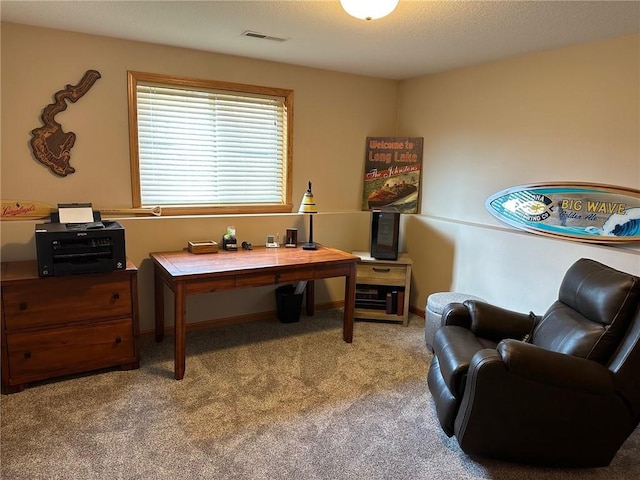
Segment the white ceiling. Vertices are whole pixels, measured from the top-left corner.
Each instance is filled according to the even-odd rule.
[[[338,0],[248,1],[29,1],[1,0],[0,17],[3,22],[12,22],[235,55],[382,78],[404,79],[533,52],[605,39],[640,32],[640,0],[624,1],[459,1],[401,0],[395,11],[385,18],[368,22],[351,17],[343,11]],[[289,40],[283,42],[242,36],[247,30]]]

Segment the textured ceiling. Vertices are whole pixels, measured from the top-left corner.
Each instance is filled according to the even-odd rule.
[[[1,0],[0,15],[3,22],[12,22],[236,55],[383,78],[404,79],[528,53],[605,39],[640,32],[640,1],[400,1],[395,11],[385,18],[368,22],[351,17],[342,10],[338,0],[310,1],[302,0],[284,1],[36,1]],[[288,40],[278,41],[246,37],[241,34],[248,30]]]

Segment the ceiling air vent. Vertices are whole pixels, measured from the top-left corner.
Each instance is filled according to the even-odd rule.
[[[256,32],[252,31],[246,31],[242,33],[242,36],[267,40],[275,41],[280,42],[284,42],[288,40],[288,38],[282,38]]]

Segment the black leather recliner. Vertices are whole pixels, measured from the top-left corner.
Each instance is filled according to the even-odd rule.
[[[558,299],[542,317],[514,312],[479,301],[450,304],[443,310],[442,325],[434,335],[434,355],[428,374],[428,385],[433,397],[439,422],[447,436],[455,435],[462,450],[472,456],[484,456],[538,465],[584,467],[608,465],[620,447],[640,421],[640,278],[611,268],[589,259],[580,259],[569,268],[561,284]]]

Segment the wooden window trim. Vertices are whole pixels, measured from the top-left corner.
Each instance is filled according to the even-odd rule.
[[[205,89],[226,90],[234,92],[242,92],[283,97],[287,110],[287,156],[285,180],[285,204],[270,204],[226,206],[204,205],[162,206],[163,216],[182,215],[230,214],[291,213],[293,208],[292,195],[293,163],[293,125],[294,117],[293,110],[294,90],[278,88],[200,79],[134,71],[127,71],[128,101],[129,141],[130,158],[132,202],[134,208],[142,207],[140,185],[138,147],[137,89],[138,82],[177,86],[196,89],[200,88]]]

